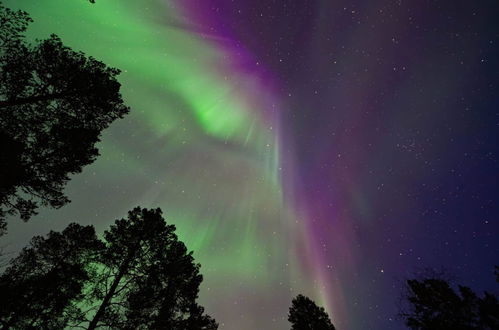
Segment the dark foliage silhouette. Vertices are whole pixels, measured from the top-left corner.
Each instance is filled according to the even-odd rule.
[[[167,225],[162,217],[160,209],[152,210],[136,208],[129,213],[127,219],[117,220],[110,230],[105,232],[104,239],[107,247],[102,256],[102,263],[104,267],[100,273],[91,297],[93,301],[98,302],[95,306],[96,312],[87,329],[91,329],[100,324],[112,325],[117,328],[125,326],[138,329],[189,329],[191,324],[199,324],[195,329],[216,329],[218,325],[210,318],[203,315],[203,309],[195,303],[202,277],[199,273],[199,265],[194,263],[192,252],[188,252],[184,244],[177,239],[174,225]]]
[[[71,224],[62,233],[50,232],[46,238],[38,236],[33,238],[29,246],[23,249],[18,257],[10,261],[9,266],[0,277],[0,291],[2,295],[0,302],[0,328],[5,329],[62,329],[68,320],[76,316],[71,314],[78,310],[74,304],[81,296],[84,283],[89,280],[88,264],[94,259],[102,244],[97,238],[93,227]]]
[[[325,311],[323,307],[319,307],[310,299],[302,295],[299,295],[293,299],[292,304],[289,311],[288,320],[292,325],[291,330],[335,330],[335,329],[328,315]]]
[[[404,297],[408,305],[400,314],[409,328],[416,330],[486,330],[499,329],[499,302],[496,295],[485,292],[483,297],[480,297],[468,287],[462,286],[458,286],[457,291],[451,287],[447,280],[436,278],[426,278],[424,279],[412,279],[407,281],[407,292]]]
[[[0,4],[0,116],[0,229],[5,231],[5,216],[18,214],[23,220],[28,220],[40,205],[58,208],[69,202],[68,198],[63,194],[63,189],[71,174],[81,172],[82,167],[93,162],[98,155],[98,151],[95,145],[98,141],[102,130],[109,126],[113,121],[124,116],[130,109],[124,105],[120,92],[120,85],[116,78],[119,71],[79,52],[74,51],[64,45],[56,35],[52,35],[47,39],[31,44],[25,41],[24,33],[31,21],[27,13],[4,7]]]
[[[11,299],[1,305],[0,316],[3,327],[26,328],[60,329],[64,327],[127,329],[214,330],[219,326],[196,302],[202,277],[199,273],[199,264],[195,264],[192,254],[176,236],[174,226],[166,224],[160,209],[146,209],[134,208],[125,219],[117,220],[103,236],[102,240],[97,240],[92,227],[82,227],[73,223],[62,234],[51,233],[47,239],[35,238],[31,247],[24,250],[22,254],[11,262],[9,268],[1,278],[2,292],[8,292]],[[73,236],[66,233],[77,233],[82,232],[74,247]]]

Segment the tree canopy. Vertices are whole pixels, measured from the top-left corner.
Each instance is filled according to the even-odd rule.
[[[10,261],[8,267],[0,277],[0,291],[2,295],[0,302],[0,325],[2,329],[62,329],[70,319],[79,318],[75,302],[82,298],[82,292],[84,285],[90,278],[88,265],[96,256],[96,252],[102,248],[102,243],[97,239],[93,227],[72,224],[60,233],[51,231],[46,238],[39,236],[33,238],[29,246],[23,249],[18,257]]]
[[[62,192],[71,175],[80,172],[84,166],[93,162],[99,154],[95,145],[99,140],[102,131],[114,121],[130,111],[123,101],[117,77],[120,71],[80,52],[76,52],[64,45],[59,37],[52,35],[47,39],[29,43],[25,39],[25,32],[32,20],[26,12],[10,10],[0,4],[0,83],[0,160],[2,164],[0,171],[0,229],[5,230],[5,216],[18,214],[25,221],[35,214],[39,206],[61,207],[70,201]]]
[[[408,306],[401,311],[400,314],[409,328],[416,330],[485,330],[499,329],[499,302],[496,296],[490,293],[485,292],[483,297],[480,297],[468,287],[464,286],[458,286],[456,291],[447,280],[431,277],[433,278],[413,279],[407,281],[407,291],[404,297]]]
[[[318,306],[310,299],[302,295],[299,295],[292,300],[292,305],[289,310],[288,320],[292,325],[291,330],[336,330],[324,308]]]
[[[174,226],[166,224],[160,209],[146,209],[136,208],[128,213],[128,217],[116,221],[100,240],[96,238],[93,227],[72,224],[61,233],[51,232],[47,238],[35,237],[28,248],[24,249],[20,256],[12,260],[0,280],[0,289],[9,297],[0,306],[0,320],[2,327],[60,329],[67,327],[129,329],[212,330],[219,326],[196,302],[202,277],[192,255],[177,237]]]

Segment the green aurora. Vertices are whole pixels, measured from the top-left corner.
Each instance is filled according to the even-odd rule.
[[[179,236],[194,253],[205,279],[201,288],[201,301],[224,329],[262,329],[272,320],[278,328],[286,327],[287,305],[282,305],[298,292],[318,293],[319,282],[307,286],[293,255],[293,249],[299,233],[299,222],[283,202],[279,163],[278,129],[274,123],[275,109],[281,107],[269,89],[261,85],[259,75],[238,71],[229,51],[190,31],[194,28],[172,1],[147,1],[146,9],[141,1],[101,1],[93,6],[86,2],[58,0],[36,1],[5,1],[6,6],[27,11],[35,21],[29,29],[29,37],[41,39],[52,33],[59,35],[65,44],[122,70],[120,80],[125,101],[133,109],[129,115],[106,131],[99,148],[102,156],[71,181],[66,190],[73,203],[60,210],[44,210],[31,223],[11,225],[10,232],[21,239],[12,244],[21,246],[34,234],[64,227],[68,222],[92,223],[101,231],[136,205],[162,208],[168,220],[176,225]]]

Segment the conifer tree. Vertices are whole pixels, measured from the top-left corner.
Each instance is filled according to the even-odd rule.
[[[292,325],[291,330],[335,330],[335,328],[331,322],[329,316],[325,311],[323,307],[319,307],[310,299],[302,295],[298,295],[292,302],[292,306],[290,308],[288,318]]]
[[[35,237],[28,248],[10,262],[6,272],[0,278],[0,292],[7,294],[0,304],[0,325],[4,328],[26,329],[30,328],[51,329],[76,328],[93,329],[101,328],[122,329],[216,330],[219,326],[196,302],[202,277],[192,255],[176,235],[174,226],[166,224],[160,209],[146,209],[136,208],[128,213],[128,217],[116,221],[100,240],[96,238],[93,227],[72,224],[61,233],[51,232],[47,238]]]
[[[108,67],[103,63],[65,46],[59,37],[52,34],[49,38],[32,43],[26,42],[25,33],[32,20],[26,12],[12,10],[0,5],[0,78],[0,171],[0,231],[6,231],[5,216],[17,215],[25,221],[35,214],[39,206],[58,208],[69,202],[63,190],[71,175],[80,172],[84,166],[93,162],[99,154],[95,145],[99,140],[101,132],[115,120],[124,116],[130,110],[123,102],[120,92],[120,83],[116,80],[120,70]]]

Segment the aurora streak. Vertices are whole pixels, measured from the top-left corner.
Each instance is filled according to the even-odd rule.
[[[164,0],[98,0],[94,6],[83,0],[5,0],[4,5],[28,11],[35,21],[28,31],[31,38],[46,38],[51,32],[60,36],[64,43],[121,70],[120,80],[124,98],[132,112],[105,132],[99,147],[101,156],[70,182],[66,191],[73,203],[59,210],[44,210],[29,224],[14,224],[9,232],[18,239],[10,244],[21,246],[34,234],[63,228],[70,222],[93,223],[100,232],[135,206],[160,207],[202,267],[201,303],[226,330],[269,330],[289,328],[286,315],[292,297],[301,292],[325,307],[340,330],[367,329],[365,321],[376,313],[386,291],[396,297],[397,288],[383,276],[391,266],[405,276],[406,261],[399,261],[401,252],[430,260],[432,252],[405,252],[413,248],[404,240],[396,249],[389,245],[419,225],[405,211],[421,202],[403,198],[411,193],[389,182],[408,188],[430,180],[433,174],[416,170],[410,175],[398,169],[413,163],[424,165],[421,157],[434,157],[449,148],[450,141],[425,150],[423,140],[411,125],[426,116],[409,110],[419,108],[434,109],[438,93],[458,97],[465,85],[451,67],[441,79],[432,77],[433,63],[445,63],[448,59],[431,54],[421,60],[409,46],[396,57],[352,50],[361,39],[365,49],[388,49],[411,34],[393,24],[377,22],[381,30],[369,34],[370,28],[345,19],[345,6],[350,16],[362,11],[367,18],[379,15],[379,7],[403,19],[426,16],[423,6],[414,5],[414,14],[391,8],[391,1],[382,1],[383,6],[367,2],[355,7],[339,1],[310,1],[301,9],[309,19],[288,28],[289,22],[281,22],[272,27],[273,33],[292,30],[283,42],[283,53],[273,53],[267,58],[253,45],[268,42],[268,37],[256,33],[255,22],[252,36],[246,21],[221,14],[230,1]],[[307,68],[289,60],[291,49],[305,49]],[[322,41],[332,28],[337,52],[326,52]],[[434,94],[415,98],[413,80]],[[397,197],[390,201],[369,198],[387,191]],[[407,115],[399,112],[409,94],[412,102]],[[378,324],[392,324],[388,316],[384,316]],[[249,3],[240,10],[241,17],[251,8]],[[388,213],[392,219],[385,224],[381,219]],[[383,305],[381,309],[388,314],[394,309]],[[384,245],[376,255],[372,246]],[[385,67],[375,66],[386,60]],[[418,151],[423,156],[411,158]]]

